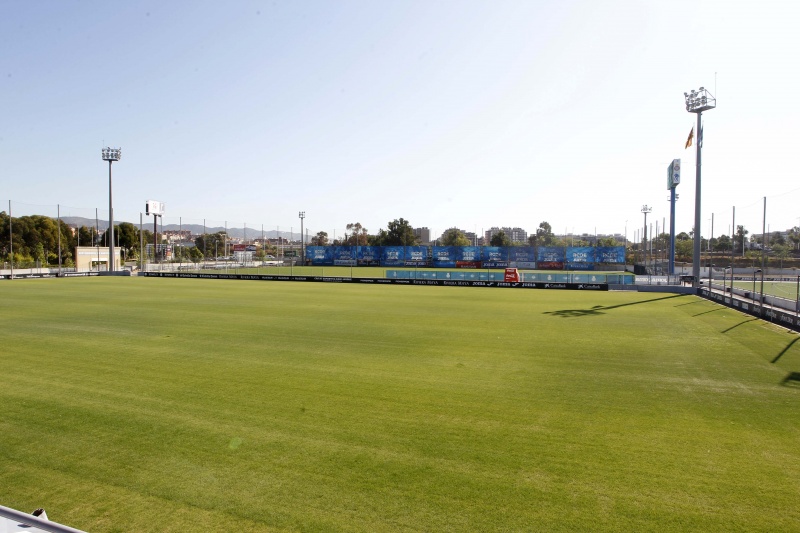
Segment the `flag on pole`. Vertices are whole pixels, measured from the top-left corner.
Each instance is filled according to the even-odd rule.
[[[694,135],[694,129],[692,126],[692,128],[685,144],[685,149],[686,149],[693,145],[692,144],[693,139]]]

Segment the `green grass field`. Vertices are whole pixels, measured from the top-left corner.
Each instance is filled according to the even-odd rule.
[[[765,295],[772,295],[791,300],[797,300],[797,282],[785,282],[765,281],[763,290]],[[735,288],[742,289],[749,292],[753,291],[754,286],[752,282],[734,281]],[[760,280],[756,280],[755,287],[755,292],[760,294],[761,286]]]
[[[95,533],[115,531],[796,531],[800,529],[800,349],[797,335],[697,297],[647,293],[591,293],[561,291],[140,278],[14,280],[0,283],[0,488],[0,503],[26,511],[43,506],[51,519]]]

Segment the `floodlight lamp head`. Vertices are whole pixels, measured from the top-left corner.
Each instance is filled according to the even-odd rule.
[[[691,113],[702,113],[702,112],[716,107],[716,99],[702,86],[699,91],[692,90],[690,94],[684,93],[685,95],[686,110]]]
[[[119,161],[121,158],[121,148],[113,148],[107,147],[102,149],[101,154],[102,152],[102,159],[105,161]]]

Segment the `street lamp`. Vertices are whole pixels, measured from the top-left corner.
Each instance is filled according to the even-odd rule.
[[[701,151],[703,141],[702,122],[702,112],[716,107],[716,100],[704,87],[700,87],[699,90],[693,90],[689,93],[684,92],[686,111],[697,115],[696,169],[695,219],[694,224],[693,263],[693,275],[696,287],[699,281],[701,244]]]
[[[305,216],[305,212],[300,210],[299,215],[301,226],[301,264],[305,264],[305,239],[303,231],[303,224]]]
[[[114,232],[112,193],[112,172],[111,168],[114,161],[119,161],[121,157],[121,148],[113,148],[107,147],[102,149],[102,159],[109,162],[109,224],[110,238],[108,239],[109,245],[109,271],[115,271],[115,266]]]
[[[644,229],[643,238],[644,252],[643,256],[645,265],[645,273],[646,273],[648,257],[647,259],[647,215],[652,212],[652,208],[644,205],[641,210],[644,215]]]

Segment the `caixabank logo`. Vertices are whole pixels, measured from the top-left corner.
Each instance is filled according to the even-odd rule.
[[[602,290],[603,288],[601,285],[597,284],[578,284],[577,288],[580,290]]]

